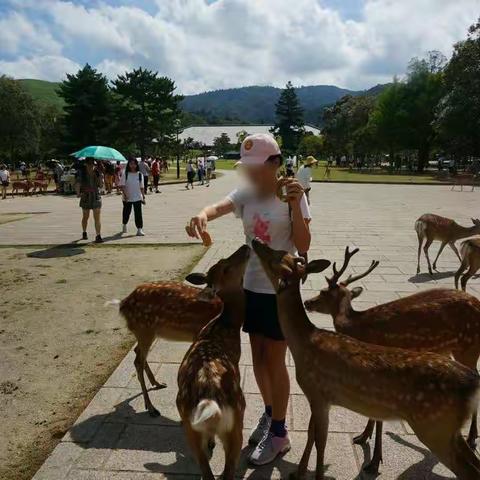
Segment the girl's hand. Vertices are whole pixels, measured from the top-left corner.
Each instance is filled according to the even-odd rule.
[[[304,193],[304,190],[300,183],[295,179],[291,178],[293,179],[288,179],[285,183],[287,191],[287,201],[290,203],[299,203]]]
[[[187,224],[186,229],[187,234],[191,237],[200,239],[202,234],[206,230],[208,219],[206,213],[202,212],[197,215],[191,218],[190,222]]]

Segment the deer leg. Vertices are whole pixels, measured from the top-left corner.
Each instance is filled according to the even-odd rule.
[[[427,260],[428,268],[430,275],[433,275],[433,273],[430,260],[429,258],[428,251],[429,248],[432,243],[432,240],[428,239],[427,240],[423,248]]]
[[[182,421],[186,435],[188,443],[197,461],[200,468],[203,480],[215,480],[215,478],[210,467],[208,459],[207,454],[204,448],[204,444],[202,434],[193,430],[188,420],[182,418]]]
[[[466,286],[469,279],[474,275],[475,271],[471,266],[468,271],[461,277],[461,287],[463,291],[466,291]]]
[[[433,263],[433,270],[437,270],[436,265],[438,259],[441,254],[447,243],[448,242],[442,242],[441,246],[440,247],[436,257]]]
[[[458,289],[459,287],[459,281],[460,277],[465,270],[466,270],[468,266],[468,262],[466,258],[462,261],[462,262],[459,268],[455,274],[454,280],[455,282],[455,288]]]
[[[417,274],[421,273],[420,272],[420,267],[421,251],[423,242],[423,238],[419,233],[418,236],[418,246],[417,265]]]
[[[290,476],[292,479],[299,480],[303,480],[306,476],[308,465],[315,439],[315,428],[314,419],[312,414],[309,422],[307,442],[303,453],[296,473]]]
[[[450,242],[449,245],[460,261],[462,261],[462,259],[458,250],[454,242]]]
[[[355,444],[362,445],[366,443],[372,436],[374,431],[375,421],[371,419],[369,419],[367,424],[363,432],[359,435],[353,438],[353,443]]]
[[[222,438],[225,454],[225,468],[223,474],[223,480],[234,480],[236,468],[240,455],[243,440],[242,435],[242,429],[243,421],[237,422],[236,423],[231,431]]]
[[[382,448],[382,444],[383,422],[378,420],[376,423],[376,432],[375,437],[374,452],[371,461],[365,466],[363,470],[367,473],[372,474],[378,474],[379,468],[380,463],[383,463]]]
[[[145,359],[145,366],[144,364],[145,372],[152,386],[156,387],[158,389],[162,389],[167,387],[166,383],[162,382],[158,382],[155,377],[147,361]]]
[[[314,420],[315,445],[317,452],[317,456],[315,480],[324,480],[324,455],[328,433],[329,417],[329,406],[326,404],[321,403],[312,405],[314,408],[312,412]]]

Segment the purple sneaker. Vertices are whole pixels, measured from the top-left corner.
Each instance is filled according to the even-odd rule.
[[[288,434],[284,437],[275,436],[272,432],[269,432],[262,440],[251,454],[249,458],[250,462],[255,465],[264,465],[270,463],[275,460],[277,456],[285,453],[290,450],[291,446]]]

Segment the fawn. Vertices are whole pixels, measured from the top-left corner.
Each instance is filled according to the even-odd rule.
[[[228,258],[220,261],[205,274],[191,274],[186,279],[195,284],[206,284],[208,288],[214,289],[224,303],[224,310],[220,315],[205,326],[187,352],[179,368],[177,404],[189,445],[192,449],[200,467],[203,480],[214,480],[208,459],[209,449],[213,448],[215,435],[220,436],[225,452],[224,480],[233,480],[242,445],[242,432],[245,401],[240,384],[240,373],[238,365],[241,351],[240,338],[240,329],[244,320],[243,274],[249,257],[250,250],[248,246],[244,245]]]
[[[379,262],[374,261],[366,271],[358,275],[350,276],[344,281],[340,282],[341,277],[347,268],[351,258],[360,250],[357,248],[351,251],[346,247],[343,266],[338,271],[334,263],[334,275],[327,279],[328,286],[315,297],[304,302],[307,310],[331,315],[337,332],[347,335],[364,342],[390,347],[396,347],[419,351],[429,351],[449,356],[475,371],[480,352],[480,302],[477,298],[458,291],[444,288],[428,290],[361,311],[354,311],[351,301],[362,293],[363,287],[347,288],[350,284],[367,276],[378,266]],[[383,424],[378,421],[374,452],[371,462],[364,469],[375,474],[382,459],[381,433]],[[373,434],[374,420],[369,420],[365,431],[353,440],[360,445],[367,441]],[[477,436],[476,413],[473,413],[467,443],[474,449]]]
[[[294,256],[284,251],[275,251],[256,239],[251,243],[276,291],[280,325],[295,362],[297,381],[308,399],[312,412],[309,428],[307,444],[298,468],[297,478],[304,478],[314,442],[317,450],[316,480],[324,479],[324,453],[328,432],[329,405],[339,405],[368,417],[380,420],[401,419],[407,421],[419,439],[449,468],[462,480],[480,479],[480,461],[461,435],[461,426],[473,412],[480,386],[480,378],[476,372],[453,360],[430,352],[417,352],[365,343],[345,335],[316,328],[310,321],[305,311],[300,292],[300,281],[307,274],[324,270],[331,263],[326,260],[316,260],[306,264],[303,258]]]
[[[219,315],[224,307],[220,298],[206,294],[202,289],[192,287],[180,282],[171,282],[146,283],[140,285],[128,296],[120,302],[120,313],[126,320],[129,330],[135,335],[137,342],[135,349],[136,358],[134,362],[144,399],[146,410],[154,417],[160,415],[159,411],[154,407],[149,397],[144,378],[144,371],[153,387],[160,388],[167,387],[164,383],[157,381],[147,362],[148,353],[153,341],[157,337],[175,341],[192,341],[204,326],[211,320]]]
[[[475,235],[480,233],[480,219],[472,219],[473,227],[462,227],[453,220],[434,214],[423,214],[415,223],[415,230],[417,234],[419,244],[418,245],[417,275],[420,272],[420,262],[421,250],[424,239],[427,239],[423,249],[427,260],[429,273],[432,275],[434,270],[436,270],[436,266],[438,259],[444,248],[448,244],[461,261],[460,255],[455,244],[457,240]],[[441,241],[441,245],[433,264],[433,271],[428,253],[429,247],[435,239]]]
[[[458,290],[458,284],[460,277],[464,271],[468,268],[468,271],[461,277],[461,288],[465,291],[468,280],[477,272],[480,267],[480,238],[474,238],[462,242],[461,249],[461,256],[462,262],[458,270],[455,275],[455,286]]]

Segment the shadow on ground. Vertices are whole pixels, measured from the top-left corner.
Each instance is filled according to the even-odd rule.
[[[28,253],[27,257],[44,259],[69,257],[84,254],[86,250],[80,246],[76,244],[76,242],[69,243],[71,244],[58,245],[44,249],[39,250]]]

